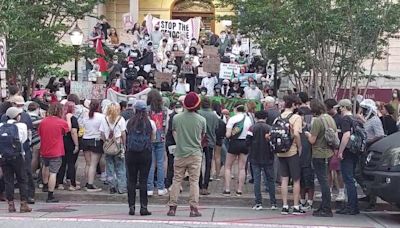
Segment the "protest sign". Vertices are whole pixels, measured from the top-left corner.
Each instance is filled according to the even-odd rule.
[[[162,83],[165,82],[166,82],[170,85],[171,83],[172,75],[171,73],[155,72],[155,76],[154,78],[156,83],[156,87],[159,88],[160,88]]]
[[[185,56],[185,52],[183,51],[173,51],[174,56],[177,57],[184,57]]]
[[[123,23],[124,30],[129,30],[133,28],[134,26],[134,20],[130,13],[125,13],[127,14],[123,14],[123,21],[122,19]]]
[[[7,50],[6,41],[5,37],[0,37],[0,70],[7,70]]]
[[[91,99],[96,99],[101,100],[105,98],[106,92],[106,85],[104,84],[93,84],[92,87],[91,95]]]
[[[107,99],[111,101],[116,103],[120,103],[121,101],[138,100],[142,100],[146,101],[147,99],[147,94],[152,90],[151,88],[147,88],[139,93],[132,95],[127,95],[119,93],[111,89],[108,89],[107,92]]]
[[[218,52],[218,48],[213,46],[205,45],[203,48],[203,56],[204,56],[208,57],[207,56],[211,58],[215,58],[219,57]]]
[[[93,83],[92,82],[84,81],[71,81],[71,89],[70,93],[72,94],[76,94],[81,100],[86,99],[91,99],[92,95],[91,96]]]
[[[183,35],[185,39],[190,40],[194,38],[198,40],[200,33],[201,21],[201,17],[192,18],[185,22],[180,20],[168,20],[156,18],[151,15],[147,15],[145,19],[147,29],[150,34],[155,26],[159,24],[161,33],[169,33],[170,37],[174,38],[178,38]]]
[[[220,59],[218,58],[206,58],[204,59],[203,60],[203,69],[205,72],[212,73],[219,73],[220,71]]]
[[[248,80],[250,77],[254,79],[255,80],[257,80],[257,75],[254,73],[241,73],[237,75],[239,82],[240,80],[241,86],[241,87],[245,87],[248,86]]]
[[[241,50],[245,52],[245,54],[250,54],[250,39],[248,38],[241,38]]]
[[[241,67],[242,65],[237,64],[233,64],[221,63],[220,65],[219,78],[222,79],[229,79],[229,80],[233,78],[234,76],[239,74],[241,69]]]

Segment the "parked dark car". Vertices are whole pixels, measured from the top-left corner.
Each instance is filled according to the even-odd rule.
[[[365,162],[365,167],[364,171],[366,184],[367,188],[371,190],[378,196],[387,202],[395,204],[400,208],[400,196],[399,192],[400,186],[400,132],[386,137],[380,140],[369,147],[367,156]]]

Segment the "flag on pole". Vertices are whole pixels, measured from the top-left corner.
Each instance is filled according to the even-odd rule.
[[[105,52],[102,45],[101,39],[97,39],[96,50],[96,54],[100,55],[97,59],[97,60],[99,67],[99,71],[103,74],[105,72],[107,72],[107,63],[105,59],[104,60],[105,54]]]

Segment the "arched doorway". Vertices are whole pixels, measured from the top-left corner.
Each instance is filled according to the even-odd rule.
[[[171,6],[171,19],[178,19],[184,21],[186,21],[191,18],[196,17],[202,17],[202,29],[211,31],[215,32],[215,8],[211,0],[175,0]]]

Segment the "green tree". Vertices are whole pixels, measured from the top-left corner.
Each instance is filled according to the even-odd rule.
[[[387,54],[384,50],[388,45],[388,39],[398,32],[400,27],[400,3],[389,0],[262,0],[220,0],[222,6],[231,7],[238,13],[231,18],[240,32],[246,34],[260,44],[263,50],[264,57],[268,59],[281,59],[280,64],[283,68],[286,75],[291,78],[294,83],[299,89],[304,89],[309,84],[315,96],[321,99],[333,97],[338,88],[353,86],[357,86],[362,79],[366,79],[367,83],[379,75],[372,75],[373,67],[376,59],[382,59]],[[362,66],[367,59],[372,59],[372,66],[367,69]],[[303,76],[305,72],[310,72],[311,77],[305,80]]]
[[[71,46],[61,42],[64,37],[71,29],[77,20],[82,19],[86,16],[91,16],[94,6],[102,1],[94,0],[0,0],[0,33],[6,37],[7,41],[8,68],[8,74],[18,78],[22,84],[31,85],[32,80],[45,76],[49,73],[54,73],[60,68],[56,67],[70,60],[74,57],[74,51]]]

